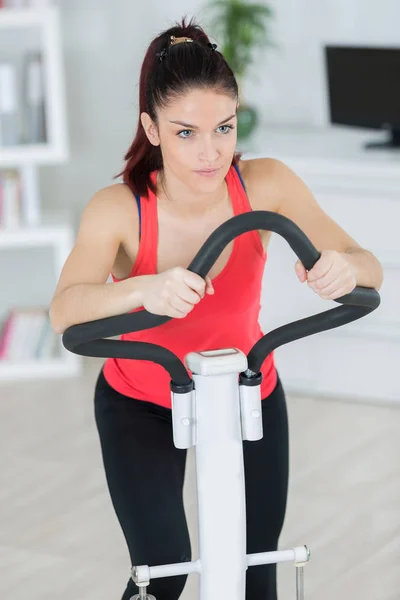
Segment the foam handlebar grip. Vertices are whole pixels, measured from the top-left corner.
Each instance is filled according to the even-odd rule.
[[[123,334],[152,328],[168,322],[171,317],[152,314],[144,309],[130,313],[96,320],[72,326],[65,330],[62,339],[63,345],[71,352],[88,356],[128,358],[132,359],[151,360],[162,365],[170,373],[172,381],[178,385],[187,385],[191,380],[187,371],[181,360],[166,348],[152,344],[127,341],[103,339]],[[294,222],[284,216],[268,211],[254,211],[236,215],[218,227],[209,237],[200,249],[187,269],[204,278],[228,243],[240,235],[253,230],[267,230],[281,235],[289,244],[306,269],[310,271],[321,255],[308,238]],[[343,325],[364,316],[377,308],[380,303],[380,297],[376,289],[356,287],[351,293],[336,300],[341,306],[307,318],[286,325],[266,334],[250,351],[248,357],[249,369],[259,373],[262,363],[271,351],[281,345],[309,335]]]

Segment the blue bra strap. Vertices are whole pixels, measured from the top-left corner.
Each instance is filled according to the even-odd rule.
[[[141,235],[141,213],[140,196],[136,194],[135,195],[138,209],[139,225],[139,239]]]
[[[241,182],[244,189],[245,190],[246,190],[245,185],[239,170],[238,165],[234,165],[235,169],[237,172],[239,176]]]

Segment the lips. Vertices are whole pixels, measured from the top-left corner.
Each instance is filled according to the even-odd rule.
[[[219,169],[220,168],[216,168],[214,169],[207,169],[197,170],[194,172],[201,173],[213,173],[218,171]]]

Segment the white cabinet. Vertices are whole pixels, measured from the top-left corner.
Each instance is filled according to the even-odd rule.
[[[368,316],[351,324],[298,341],[278,349],[276,353],[277,365],[287,390],[295,394],[321,395],[354,399],[362,401],[400,402],[400,379],[397,374],[400,363],[400,168],[400,150],[363,150],[363,142],[371,139],[371,132],[354,131],[343,128],[330,128],[325,130],[260,128],[254,137],[239,148],[245,151],[243,158],[269,156],[280,159],[291,167],[307,184],[313,192],[322,208],[333,218],[361,245],[375,253],[383,265],[386,278],[381,289],[381,306]],[[279,236],[273,235],[263,285],[262,307],[260,321],[266,332],[286,322],[339,306],[333,302],[323,301],[305,285],[299,284],[293,269],[296,257],[288,245]]]

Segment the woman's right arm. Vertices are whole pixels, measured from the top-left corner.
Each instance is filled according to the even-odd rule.
[[[204,279],[198,275],[181,267],[174,267],[161,273],[130,277],[122,281],[106,283],[112,268],[126,228],[126,211],[122,206],[126,201],[126,196],[122,196],[117,184],[96,192],[83,211],[75,245],[65,263],[50,305],[49,315],[52,328],[57,334],[61,334],[72,325],[126,313],[142,306],[150,312],[175,318],[184,318],[205,295],[215,293],[209,276]],[[132,201],[129,197],[128,210],[132,208]],[[128,235],[135,235],[134,231],[130,230]],[[137,219],[137,236],[139,227]]]
[[[57,334],[61,334],[71,325],[125,313],[142,306],[142,286],[144,277],[133,277],[114,283],[106,283],[113,266],[122,239],[121,214],[118,204],[122,198],[116,197],[115,186],[100,190],[94,194],[83,211],[75,244],[63,267],[49,310],[51,326]]]

